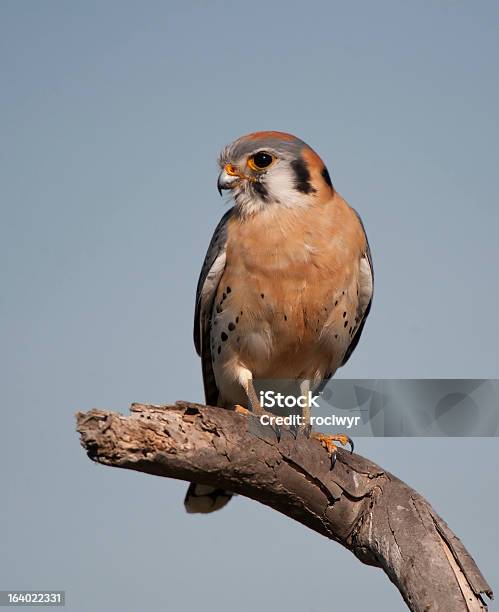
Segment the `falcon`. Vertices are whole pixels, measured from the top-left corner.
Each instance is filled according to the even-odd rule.
[[[358,343],[371,306],[373,291],[373,266],[368,242],[361,219],[333,187],[328,170],[318,155],[303,141],[288,133],[265,131],[243,136],[223,149],[219,158],[218,191],[229,190],[234,205],[225,213],[215,230],[206,255],[197,287],[194,328],[195,347],[201,359],[206,403],[227,408],[242,407],[258,413],[262,411],[253,381],[265,379],[287,379],[307,381],[310,389],[316,389],[346,363]],[[191,482],[184,502],[187,512],[211,512],[224,506],[232,496],[230,492]],[[347,436],[314,434],[334,455],[334,441],[351,442]]]

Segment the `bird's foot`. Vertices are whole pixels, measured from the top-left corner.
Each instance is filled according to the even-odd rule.
[[[322,445],[327,451],[332,463],[331,470],[334,466],[336,461],[336,455],[338,448],[333,442],[338,442],[344,446],[350,445],[350,452],[353,453],[354,448],[354,444],[351,438],[344,434],[337,434],[331,435],[323,434],[319,432],[312,432],[309,436],[319,441]]]
[[[246,415],[250,415],[251,413],[251,411],[244,407],[238,404],[235,404],[233,410],[237,413]]]

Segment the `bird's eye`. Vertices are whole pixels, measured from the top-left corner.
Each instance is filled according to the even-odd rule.
[[[248,160],[248,165],[252,170],[259,171],[263,170],[269,167],[273,163],[275,159],[273,155],[269,153],[264,151],[260,151],[251,156]]]

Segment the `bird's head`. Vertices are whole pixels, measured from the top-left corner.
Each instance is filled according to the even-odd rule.
[[[292,135],[280,132],[267,131],[253,133],[240,138],[224,148],[219,157],[220,173],[217,186],[220,193],[224,190],[231,190],[236,208],[244,215],[251,214],[271,206],[299,207],[308,205],[314,200],[331,197],[333,190],[328,171],[319,156],[305,143]]]

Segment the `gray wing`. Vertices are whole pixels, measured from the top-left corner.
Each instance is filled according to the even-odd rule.
[[[213,373],[210,344],[210,325],[213,305],[217,289],[225,267],[227,235],[227,224],[233,213],[232,207],[223,216],[216,228],[208,248],[197,285],[194,321],[194,343],[198,354],[201,358],[206,403],[210,405],[216,405],[218,398],[218,390]]]
[[[359,296],[358,315],[360,318],[360,323],[345,354],[341,365],[343,366],[348,360],[355,349],[360,339],[366,320],[371,308],[374,285],[374,274],[371,250],[366,235],[366,241],[367,247],[360,264],[359,291]],[[365,229],[360,215],[354,210],[356,214],[365,233]]]

